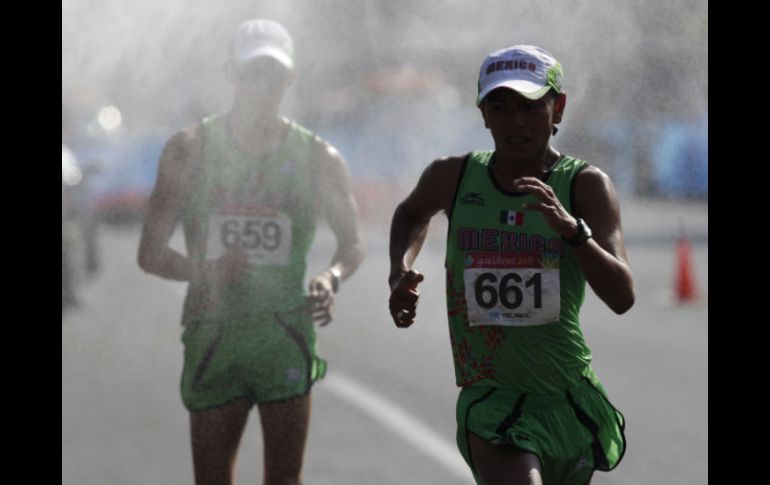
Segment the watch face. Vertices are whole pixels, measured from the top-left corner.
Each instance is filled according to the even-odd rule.
[[[577,235],[570,239],[565,239],[568,245],[573,246],[579,245],[583,243],[593,235],[590,229],[582,218],[577,218],[576,221],[578,231]]]
[[[579,230],[579,235],[575,238],[577,243],[581,243],[585,242],[589,238],[590,238],[592,234],[590,228],[586,224],[584,220],[579,218],[577,219]]]

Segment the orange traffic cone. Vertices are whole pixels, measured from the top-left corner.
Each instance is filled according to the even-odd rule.
[[[678,240],[676,249],[677,255],[676,293],[677,300],[681,303],[693,301],[697,299],[697,294],[692,266],[692,251],[690,242],[683,234]]]

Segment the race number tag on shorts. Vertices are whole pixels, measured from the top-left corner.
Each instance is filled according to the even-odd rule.
[[[229,249],[241,248],[248,256],[251,265],[288,265],[290,261],[292,231],[291,219],[285,214],[279,213],[265,215],[240,215],[218,214],[211,215],[209,219],[207,253],[207,259],[212,260],[221,257]]]
[[[473,265],[464,269],[465,295],[470,326],[488,325],[511,326],[529,326],[540,325],[557,321],[560,315],[560,284],[558,268],[530,267],[486,267],[482,265]]]

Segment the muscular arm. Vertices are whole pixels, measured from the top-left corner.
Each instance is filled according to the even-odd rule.
[[[319,138],[315,138],[313,149],[313,179],[315,183],[316,201],[336,237],[337,247],[328,270],[312,278],[309,285],[309,293],[311,305],[311,314],[314,321],[323,327],[332,321],[334,310],[333,272],[338,273],[340,282],[348,277],[360,266],[365,254],[365,245],[360,226],[357,204],[350,191],[350,176],[345,162],[337,150]]]
[[[625,313],[634,305],[635,297],[632,274],[629,265],[622,231],[619,202],[613,184],[608,176],[595,167],[589,167],[579,174],[575,182],[574,192],[575,206],[573,212],[584,219],[594,235],[586,243],[574,249],[574,254],[582,271],[593,290],[612,310],[619,314]],[[577,232],[575,228],[573,235]]]
[[[167,279],[184,281],[189,280],[191,271],[189,259],[169,247],[168,243],[180,218],[181,209],[187,188],[191,180],[190,167],[197,163],[200,152],[195,134],[191,129],[177,134],[168,141],[163,150],[159,163],[156,183],[150,197],[143,224],[138,254],[138,264],[144,271]]]
[[[390,258],[390,272],[388,280],[391,289],[390,310],[396,324],[402,328],[413,324],[419,293],[415,288],[422,279],[422,275],[412,270],[413,263],[420,251],[428,230],[430,219],[441,210],[449,212],[463,159],[458,157],[434,161],[426,168],[412,192],[396,208],[391,225],[389,250]]]
[[[627,260],[621,227],[619,203],[612,184],[608,176],[595,167],[588,167],[577,175],[573,192],[574,201],[573,213],[584,219],[592,231],[593,237],[583,244],[572,249],[579,266],[595,293],[616,313],[621,314],[631,308],[635,299],[632,276]],[[561,204],[551,188],[538,179],[531,177],[522,177],[514,181],[514,190],[528,192],[535,196],[540,202],[523,205],[526,209],[540,211],[550,226],[565,238],[573,238],[578,232],[576,220]]]
[[[360,265],[365,255],[366,249],[359,221],[359,214],[356,202],[351,192],[350,176],[345,161],[336,149],[322,140],[317,138],[314,147],[314,158],[316,162],[314,166],[314,178],[317,183],[317,192],[320,206],[327,221],[337,240],[337,248],[330,264],[330,269],[335,269],[339,271],[341,280],[348,278]]]
[[[413,263],[420,251],[428,231],[430,219],[440,211],[449,212],[463,159],[459,157],[435,160],[425,169],[413,191],[396,208],[391,225],[389,253],[391,266],[389,280],[392,286],[393,282],[411,269]]]

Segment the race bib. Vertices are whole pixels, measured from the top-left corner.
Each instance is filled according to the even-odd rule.
[[[216,214],[209,217],[207,252],[207,259],[211,260],[221,257],[229,249],[241,248],[248,256],[251,265],[288,265],[290,261],[292,236],[292,221],[286,214],[280,213],[273,214],[245,215]]]
[[[513,262],[506,265],[495,264],[494,260],[485,262],[482,257],[464,270],[465,295],[470,326],[490,325],[509,326],[530,326],[547,324],[558,320],[560,315],[560,281],[558,268],[538,267],[537,258],[533,256],[513,256]]]

